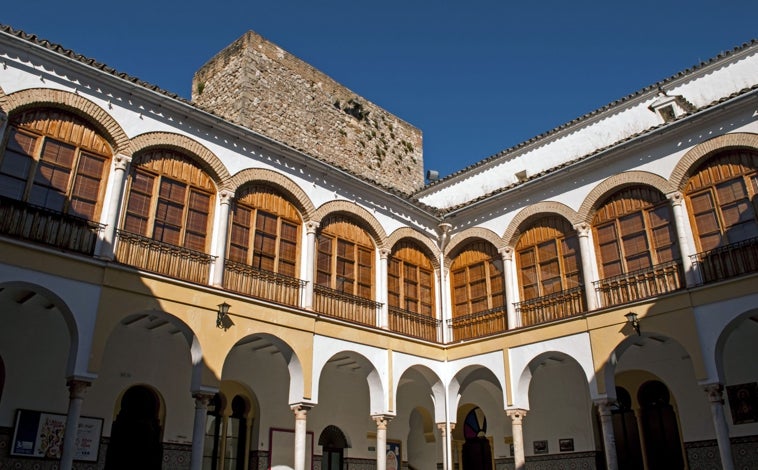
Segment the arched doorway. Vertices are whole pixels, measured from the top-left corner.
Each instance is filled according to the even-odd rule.
[[[673,407],[670,403],[670,394],[668,388],[661,381],[651,380],[643,383],[638,392],[638,400],[640,404],[640,418],[645,444],[645,451],[647,458],[648,470],[670,470],[683,469],[684,465],[681,448],[679,429],[675,412]]]
[[[616,450],[619,470],[643,470],[644,466],[637,422],[632,405],[632,398],[629,392],[623,387],[616,387],[617,404],[616,408],[612,411],[612,417],[614,434],[616,441]]]
[[[462,457],[463,469],[468,470],[492,470],[493,465],[492,447],[489,440],[486,435],[487,429],[487,421],[483,411],[479,407],[475,407],[467,414],[463,424],[463,433],[465,440],[462,447]]]
[[[120,409],[112,427],[110,440],[107,451],[105,466],[105,470],[126,470],[138,468],[146,470],[160,470],[162,462],[162,448],[161,441],[162,431],[159,418],[160,400],[154,391],[145,386],[138,385],[130,388],[125,392],[121,400]]]
[[[344,434],[338,427],[329,424],[322,432],[318,441],[318,445],[322,446],[322,461],[321,466],[322,470],[342,470],[343,466],[344,449],[349,447]]]
[[[209,404],[207,415],[205,441],[205,447],[203,459],[203,469],[212,470],[222,469],[233,470],[243,470],[246,466],[246,457],[248,445],[248,417],[250,406],[245,398],[239,394],[233,397],[231,404],[231,410],[226,410],[225,402],[221,394],[216,394]]]

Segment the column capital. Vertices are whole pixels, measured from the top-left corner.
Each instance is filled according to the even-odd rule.
[[[226,189],[224,189],[219,191],[218,195],[219,201],[220,204],[225,205],[229,205],[234,196],[234,192]]]
[[[511,418],[513,424],[520,425],[527,414],[527,410],[523,409],[506,409],[506,415]]]
[[[681,205],[683,201],[683,195],[680,191],[677,191],[666,194],[667,199],[671,202],[672,205]]]
[[[394,416],[384,415],[372,415],[371,418],[376,422],[378,431],[379,430],[386,430],[389,423],[393,417]]]
[[[710,383],[702,385],[703,390],[707,394],[709,402],[712,403],[724,404],[724,399],[723,392],[724,388],[723,384],[716,382],[718,383]]]
[[[382,259],[386,260],[389,256],[391,252],[391,250],[384,248],[380,249],[379,250],[380,259]]]
[[[610,415],[612,411],[612,409],[616,402],[607,398],[608,397],[599,398],[593,399],[594,404],[598,407],[598,412],[601,416]]]
[[[196,408],[206,409],[213,398],[215,394],[208,392],[195,392],[191,394],[195,401]]]
[[[306,233],[309,234],[315,234],[320,225],[320,223],[315,221],[309,221],[304,224],[305,225]]]
[[[498,251],[504,261],[507,260],[513,260],[514,248],[510,246],[506,246],[498,249]]]
[[[591,225],[585,222],[581,222],[575,225],[572,227],[576,230],[578,238],[579,237],[588,237],[591,227]]]
[[[122,154],[118,154],[113,157],[113,165],[116,170],[126,170],[128,166],[132,161],[132,157],[127,155]]]
[[[90,386],[93,382],[79,379],[69,379],[66,384],[69,390],[69,399],[82,399]]]
[[[305,420],[308,412],[312,407],[313,409],[313,404],[305,403],[299,403],[290,405],[290,407],[294,414],[296,420]]]

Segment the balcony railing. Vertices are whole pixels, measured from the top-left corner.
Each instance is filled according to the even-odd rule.
[[[116,251],[116,261],[147,271],[199,284],[208,284],[209,278],[209,269],[214,257],[205,253],[154,240],[150,238],[124,231],[117,231],[118,240]]]
[[[333,289],[318,285],[314,285],[314,291],[313,308],[316,312],[333,317],[353,322],[376,327],[377,326],[377,316],[382,304],[372,300],[344,293]]]
[[[389,329],[405,335],[423,339],[429,341],[438,341],[438,332],[441,321],[433,317],[412,312],[400,308],[389,306],[388,312]]]
[[[225,289],[253,297],[295,307],[300,306],[300,294],[306,282],[297,278],[258,269],[243,263],[236,262],[226,259],[225,264],[224,281],[223,285]]]
[[[520,302],[515,305],[517,311],[520,316],[522,326],[529,326],[553,321],[581,314],[586,311],[586,302],[583,285],[574,288],[565,290],[536,298]]]
[[[60,249],[89,255],[93,255],[99,232],[104,229],[104,225],[90,221],[86,219],[43,208],[5,197],[0,197],[0,233],[7,236],[28,241],[40,243]]]
[[[457,341],[482,337],[503,332],[507,330],[507,319],[506,306],[457,317],[447,321],[452,330],[453,341]]]
[[[601,305],[605,307],[627,303],[676,291],[684,287],[684,277],[681,263],[677,261],[672,261],[644,269],[611,277],[595,282],[596,291],[600,297]]]
[[[704,252],[692,256],[693,263],[699,266],[704,284],[752,273],[758,272],[758,238],[753,238],[717,248]]]

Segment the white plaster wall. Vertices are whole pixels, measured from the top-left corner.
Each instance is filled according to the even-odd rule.
[[[286,363],[282,355],[274,349],[263,349],[256,352],[251,348],[259,346],[255,343],[234,348],[227,357],[224,366],[222,379],[239,382],[247,387],[252,391],[253,397],[257,402],[258,413],[254,416],[253,431],[251,438],[251,449],[268,450],[269,446],[269,432],[271,428],[294,429],[295,425],[295,417],[288,404],[290,379]]]
[[[191,444],[195,405],[191,393],[191,379],[192,371],[189,347],[183,335],[169,333],[171,327],[167,325],[151,332],[136,322],[132,327],[120,326],[113,331],[108,339],[98,379],[94,381],[83,402],[82,415],[104,417],[103,436],[110,436],[112,424],[120,407],[120,397],[130,387],[136,385],[146,385],[154,389],[160,396],[166,411],[163,433],[163,441]]]
[[[502,404],[499,390],[490,383],[480,380],[472,383],[462,392],[459,402],[459,408],[465,405],[472,404],[482,409],[487,421],[487,437],[493,437],[494,446],[492,450],[495,459],[509,456],[509,446],[506,446],[503,436],[511,436],[511,420],[507,417]],[[459,410],[457,410],[452,420],[456,425],[452,433],[453,439],[462,440],[465,414],[458,415]]]
[[[531,407],[523,422],[525,455],[533,455],[533,440],[547,440],[550,454],[559,454],[558,439],[573,438],[575,452],[595,451],[592,404],[584,373],[577,363],[566,359],[563,363],[551,363],[539,367],[535,370],[529,390],[529,400]]]
[[[68,390],[66,386],[66,361],[71,343],[66,325],[60,312],[38,308],[33,311],[17,304],[13,301],[0,303],[0,355],[5,365],[6,378],[0,406],[0,426],[12,427],[15,421],[15,413],[17,408],[45,411],[66,414],[68,406]]]

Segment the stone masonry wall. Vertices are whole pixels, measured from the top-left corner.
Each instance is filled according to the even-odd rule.
[[[349,90],[321,72],[256,34],[250,31],[219,53],[194,74],[191,97],[195,104],[229,120],[364,178],[407,194],[421,188],[424,183],[421,131]]]

